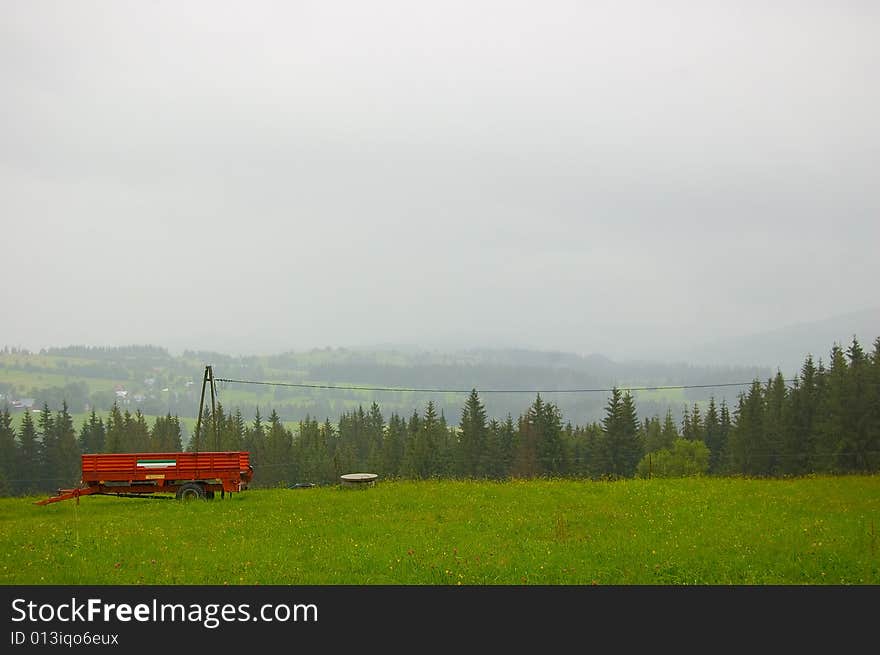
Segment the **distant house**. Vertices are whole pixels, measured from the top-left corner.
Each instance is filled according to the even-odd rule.
[[[127,398],[128,394],[128,391],[123,389],[117,389],[115,392],[116,397],[119,398],[123,399]]]
[[[23,398],[10,401],[13,408],[24,409],[32,409],[35,403],[35,399],[31,398]]]
[[[149,387],[153,387],[155,384],[155,378],[147,378],[144,380],[144,384]]]
[[[147,397],[142,394],[136,394],[132,397],[136,403],[140,403],[144,401]]]

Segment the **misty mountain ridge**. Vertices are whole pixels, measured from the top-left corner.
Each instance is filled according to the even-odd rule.
[[[880,305],[813,321],[803,321],[768,330],[735,336],[694,342],[689,340],[686,345],[661,347],[650,353],[633,350],[631,356],[625,356],[626,348],[619,348],[613,356],[585,349],[581,354],[572,350],[544,349],[535,347],[499,346],[454,347],[449,342],[440,342],[433,348],[411,344],[386,343],[352,347],[353,352],[396,352],[412,356],[422,356],[428,353],[445,354],[481,362],[515,365],[531,365],[578,370],[602,371],[614,377],[622,369],[660,369],[666,365],[704,367],[727,367],[780,371],[787,377],[794,377],[808,354],[816,361],[820,359],[827,362],[832,345],[839,342],[845,349],[855,336],[866,350],[870,350],[873,342],[880,334]]]
[[[656,359],[615,359],[599,353],[583,354],[568,351],[509,346],[443,349],[388,343],[365,347],[327,347],[265,355],[233,355],[212,350],[185,350],[176,354],[161,346],[68,347],[43,349],[40,353],[59,358],[54,364],[36,357],[25,363],[10,355],[0,362],[9,372],[47,373],[63,370],[68,380],[84,382],[76,404],[108,408],[114,400],[113,393],[98,393],[92,385],[97,378],[125,385],[134,396],[144,396],[143,407],[151,413],[179,412],[183,417],[192,415],[197,405],[195,395],[205,365],[212,364],[217,377],[273,382],[434,389],[439,391],[414,393],[331,390],[237,385],[235,395],[225,397],[249,413],[258,407],[273,407],[288,421],[310,416],[334,416],[361,403],[379,402],[383,409],[408,414],[432,400],[453,422],[461,410],[461,397],[440,390],[508,390],[520,392],[541,390],[574,422],[601,419],[606,393],[554,393],[554,390],[693,385],[721,385],[769,379],[779,369],[788,380],[796,376],[807,354],[825,361],[834,342],[847,346],[854,334],[867,351],[880,330],[880,307],[799,324],[770,331],[693,345],[676,356],[658,351]],[[643,415],[663,414],[670,408],[678,415],[684,405],[707,401],[710,396],[734,404],[743,386],[708,387],[638,393],[639,409]],[[483,397],[491,416],[518,415],[527,404],[525,393],[487,395]],[[14,391],[22,397],[59,400],[71,391],[19,384]],[[174,398],[173,402],[151,393],[140,381],[159,376]],[[0,394],[13,391],[9,383],[0,384]]]
[[[460,368],[464,375],[452,375],[459,383],[475,385],[484,384],[478,369],[499,369],[490,377],[494,379],[507,368],[542,370],[538,377],[549,383],[545,373],[553,371],[563,374],[562,378],[587,376],[592,380],[604,384],[692,384],[696,376],[703,383],[707,378],[736,377],[738,382],[757,377],[764,379],[779,369],[789,378],[797,374],[807,354],[826,362],[832,345],[837,342],[845,348],[855,335],[866,350],[870,350],[874,339],[880,336],[880,310],[879,306],[819,320],[794,324],[767,331],[692,344],[686,348],[662,350],[654,357],[613,358],[597,352],[584,354],[563,350],[511,346],[454,348],[428,347],[415,344],[386,343],[348,347],[328,347],[285,351],[274,354],[234,354],[213,349],[172,351],[160,346],[125,346],[87,347],[93,356],[111,358],[133,348],[140,357],[197,359],[207,364],[216,362],[219,376],[225,364],[238,368],[263,363],[283,374],[288,369],[299,374],[292,377],[315,377],[315,366],[326,374],[337,373],[342,380],[363,385],[375,384],[402,386],[400,368]],[[66,348],[49,348],[40,352],[63,353],[82,346],[71,346]],[[361,374],[353,381],[350,365]],[[379,375],[380,379],[365,379],[362,374]],[[294,381],[285,373],[284,381]],[[322,381],[335,381],[322,375]]]
[[[245,416],[253,416],[257,408],[276,411],[283,420],[298,421],[306,417],[335,418],[343,412],[377,402],[388,416],[393,412],[406,416],[423,409],[429,401],[454,424],[460,415],[464,398],[468,390],[506,390],[510,393],[485,393],[482,397],[490,417],[520,416],[539,389],[546,400],[557,405],[566,419],[578,424],[601,419],[608,394],[601,391],[614,386],[622,387],[723,384],[769,378],[772,372],[769,368],[724,366],[704,367],[681,364],[641,362],[617,362],[604,356],[521,349],[472,349],[460,352],[379,350],[327,348],[265,356],[234,356],[206,350],[186,351],[177,356],[160,346],[97,347],[75,346],[43,349],[38,355],[7,349],[0,356],[0,393],[12,399],[26,398],[55,407],[66,401],[76,413],[91,408],[107,412],[121,397],[128,410],[141,409],[146,415],[176,414],[187,418],[195,415],[204,366],[212,364],[215,377],[250,381],[429,390],[425,391],[373,391],[365,389],[331,389],[225,383],[219,394],[226,408],[240,408]],[[662,415],[670,408],[679,416],[684,406],[707,401],[710,396],[733,403],[741,386],[638,392],[639,411],[645,416]],[[43,382],[47,373],[62,374],[63,384]],[[592,393],[556,393],[570,389],[596,390]]]
[[[871,350],[873,342],[880,334],[880,306],[821,319],[789,325],[772,330],[747,335],[704,342],[679,352],[677,358],[699,366],[726,365],[753,365],[780,369],[787,378],[797,373],[809,353],[817,363],[820,358],[827,363],[833,343],[839,343],[845,350],[855,336],[866,351]]]

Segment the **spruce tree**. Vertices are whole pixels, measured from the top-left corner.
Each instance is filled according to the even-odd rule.
[[[58,478],[61,485],[67,488],[77,485],[81,478],[81,470],[80,451],[73,423],[66,400],[62,404],[62,408],[56,415],[54,424],[57,453],[57,467],[54,477]]]
[[[486,443],[480,468],[488,478],[496,480],[503,479],[506,474],[503,458],[501,428],[501,424],[496,419],[492,419],[488,424],[486,430]]]
[[[52,489],[52,481],[42,480],[42,464],[40,460],[40,448],[34,423],[29,410],[24,412],[19,429],[19,445],[18,454],[19,458],[15,473],[16,479],[12,486],[17,493],[30,494],[47,489]]]
[[[179,420],[177,416],[173,416],[169,413],[164,417],[157,417],[150,432],[150,444],[151,452],[168,453],[181,451],[181,430]]]
[[[420,439],[417,443],[417,448],[419,467],[419,477],[424,479],[435,475],[439,466],[440,454],[439,449],[442,436],[445,432],[445,424],[442,426],[433,401],[428,401],[421,425]]]
[[[578,471],[578,454],[575,453],[575,427],[570,421],[566,421],[561,433],[563,445],[563,456],[564,468],[562,475],[569,477],[575,477],[580,475]]]
[[[871,420],[875,409],[872,404],[874,393],[872,382],[872,373],[869,360],[857,339],[854,337],[846,353],[848,361],[846,387],[844,399],[844,424],[840,462],[843,469],[847,471],[866,472],[872,471],[877,458],[876,447],[879,444],[873,443],[873,433],[871,429]]]
[[[536,431],[536,452],[539,468],[539,474],[554,476],[564,474],[566,465],[562,435],[561,415],[554,403],[544,403],[538,394],[535,402],[527,413],[526,420],[531,421]]]
[[[487,446],[488,434],[487,417],[485,409],[476,390],[473,388],[464,405],[459,425],[460,430],[459,451],[459,473],[465,477],[481,477],[486,474],[488,462],[485,461],[485,451]]]
[[[340,475],[355,472],[357,468],[357,452],[354,440],[351,435],[352,425],[352,419],[347,414],[343,413],[338,424],[335,446],[332,453],[333,468],[333,472],[334,479],[338,479]],[[355,424],[354,429],[358,429]]]
[[[729,438],[729,452],[732,472],[748,475],[768,475],[770,460],[766,443],[765,427],[764,394],[760,382],[755,379],[747,394],[740,394],[735,415],[735,422]]]
[[[338,442],[335,429],[328,417],[319,429],[318,440],[316,447],[316,454],[314,458],[318,468],[317,477],[318,481],[327,482],[334,481],[334,473],[333,458],[335,454]]]
[[[201,420],[197,422],[186,448],[187,452],[201,452],[210,451],[213,440],[213,428],[211,408],[205,406],[201,412]]]
[[[232,451],[239,451],[243,450],[245,437],[246,428],[245,421],[241,412],[240,408],[236,408],[235,412],[230,418],[230,424],[226,433],[226,440],[224,443],[224,449]]]
[[[681,438],[673,417],[671,407],[667,411],[662,428],[660,442],[656,445],[660,446],[655,450],[666,449],[671,450],[676,439]]]
[[[356,411],[340,416],[339,433],[340,442],[344,445],[348,445],[352,448],[355,462],[352,467],[360,469],[366,460],[370,450],[370,441],[367,423],[367,417],[363,407],[359,405]]]
[[[880,337],[877,337],[873,344],[873,350],[870,357],[869,372],[869,394],[870,411],[867,419],[869,447],[871,454],[869,461],[869,469],[874,472],[880,471]]]
[[[13,427],[11,415],[8,407],[4,407],[0,415],[0,478],[2,478],[5,489],[5,496],[14,493],[14,486],[11,481],[15,479],[16,464],[18,459],[17,444]]]
[[[704,423],[704,441],[709,451],[709,472],[715,473],[719,470],[722,456],[721,430],[720,419],[714,397],[710,396],[709,402]]]
[[[523,415],[518,418],[516,437],[516,448],[512,470],[513,476],[517,478],[530,478],[540,475],[541,471],[539,462],[537,445],[538,439],[538,432],[533,422],[528,419],[527,415]]]
[[[366,431],[368,447],[367,462],[366,470],[374,472],[385,473],[382,469],[383,461],[383,451],[386,427],[384,418],[381,412],[379,405],[374,401],[371,405],[368,413],[366,417]]]
[[[262,466],[266,470],[262,477],[263,485],[275,486],[287,480],[290,473],[292,442],[292,435],[284,426],[277,412],[273,409],[270,415],[268,430],[266,436],[266,461]]]
[[[690,420],[691,418],[691,431],[690,440],[697,441],[705,441],[705,434],[702,415],[701,417],[701,412],[697,403],[695,403],[692,410]]]
[[[732,428],[732,422],[729,408],[725,399],[722,399],[720,406],[719,433],[720,446],[719,447],[719,456],[717,472],[723,472],[729,469],[730,465],[729,448],[729,439]]]
[[[503,478],[511,475],[516,450],[517,438],[516,434],[517,430],[512,417],[509,413],[500,428],[501,466]]]
[[[642,456],[642,448],[638,438],[638,422],[633,398],[629,392],[622,394],[615,386],[606,408],[606,415],[603,421],[603,440],[600,448],[601,458],[601,472],[615,477],[632,477]]]
[[[84,420],[80,433],[79,440],[79,446],[82,453],[100,453],[104,451],[105,445],[106,433],[104,423],[93,408],[87,420]]]
[[[271,462],[266,461],[266,441],[265,426],[258,406],[255,411],[255,417],[252,426],[245,432],[245,443],[246,449],[250,454],[250,461],[255,467],[256,472],[257,465],[268,464]],[[255,471],[255,478],[257,474]]]
[[[656,452],[666,447],[664,443],[663,432],[663,427],[660,422],[659,417],[655,415],[650,420],[646,419],[647,423],[645,429],[644,448],[645,452]],[[669,417],[671,421],[671,413]]]
[[[632,477],[643,454],[643,445],[639,440],[637,431],[638,419],[634,399],[628,390],[623,397],[621,407],[621,422],[622,438],[620,444],[620,451],[622,468],[619,473],[626,477]]]
[[[584,429],[584,460],[582,467],[584,474],[594,479],[597,479],[605,475],[604,457],[604,441],[605,439],[604,430],[601,424],[594,422]]]
[[[383,443],[382,462],[382,470],[385,476],[393,478],[400,475],[400,470],[403,457],[404,445],[406,438],[406,423],[397,413],[393,413],[389,420],[386,433],[386,437]]]
[[[216,403],[216,413],[214,417],[214,423],[208,427],[206,443],[211,451],[219,452],[225,450],[223,446],[224,442],[228,440],[226,433],[228,426],[228,418],[221,402]]]
[[[106,452],[111,453],[119,453],[126,452],[125,425],[124,418],[119,408],[117,403],[114,403],[108,416],[106,431]]]
[[[569,474],[575,477],[584,477],[588,475],[587,470],[588,462],[586,448],[586,431],[580,426],[569,426],[571,430],[566,430],[568,439],[567,448],[567,454],[569,465]]]
[[[833,344],[828,370],[821,375],[820,412],[817,449],[817,467],[820,471],[832,473],[845,471],[844,465],[847,422],[847,401],[846,396],[849,390],[846,359],[843,351],[839,344]]]
[[[59,476],[60,460],[54,418],[49,408],[48,403],[44,402],[38,418],[39,450],[40,454],[39,458],[41,467],[39,476],[53,488],[63,486]]]
[[[401,463],[401,475],[406,478],[417,479],[419,476],[419,466],[417,450],[417,445],[421,424],[421,420],[416,409],[412,415],[407,423],[406,438],[404,445],[402,462]]]
[[[818,400],[817,371],[811,356],[807,356],[800,373],[789,394],[786,428],[781,449],[781,471],[786,474],[801,475],[822,468],[817,466],[816,455],[819,436],[817,432]]]
[[[681,425],[682,425],[681,434],[682,438],[686,440],[694,440],[694,433],[691,421],[690,411],[687,405],[683,409]]]
[[[311,454],[319,439],[319,427],[317,421],[306,415],[305,419],[299,421],[298,428],[292,444],[292,472],[291,481],[296,482],[314,482],[316,477],[314,471],[317,467],[312,461]]]
[[[614,476],[618,475],[617,471],[622,470],[622,465],[619,461],[617,445],[620,439],[620,422],[622,395],[618,388],[614,387],[605,409],[605,415],[602,421],[602,433],[595,448],[593,460],[594,472],[594,477]]]
[[[182,428],[178,414],[171,416],[170,411],[166,419],[168,426],[167,436],[168,440],[165,446],[169,452],[183,452],[182,437]]]
[[[456,430],[449,427],[445,417],[445,412],[441,409],[436,441],[437,447],[437,454],[432,473],[436,476],[443,477],[451,477],[455,472],[455,463],[457,456],[456,444],[457,440]]]
[[[292,444],[292,458],[291,481],[312,483],[329,482],[332,475],[324,479],[323,470],[329,456],[326,450],[326,444],[324,440],[321,426],[307,414],[305,418],[299,422],[298,433]]]
[[[143,414],[138,407],[133,417],[127,410],[124,416],[124,423],[126,427],[128,442],[127,446],[130,452],[142,453],[151,451],[150,434],[150,429]]]
[[[776,474],[780,472],[782,461],[781,456],[790,418],[787,408],[788,398],[788,393],[782,373],[778,371],[776,375],[767,385],[765,396],[764,444],[767,451],[767,474]]]

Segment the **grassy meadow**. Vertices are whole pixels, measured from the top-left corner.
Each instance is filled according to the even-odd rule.
[[[253,490],[222,500],[189,502],[93,496],[41,507],[32,504],[34,498],[0,498],[0,584],[479,584],[880,584],[880,476],[851,476],[777,480],[723,479],[630,480],[613,482],[543,480],[496,483],[459,481],[383,482],[365,491],[338,488]]]

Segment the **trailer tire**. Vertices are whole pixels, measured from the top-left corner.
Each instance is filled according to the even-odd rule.
[[[186,501],[198,499],[205,499],[205,490],[203,486],[197,483],[185,483],[176,491],[176,499]]]

